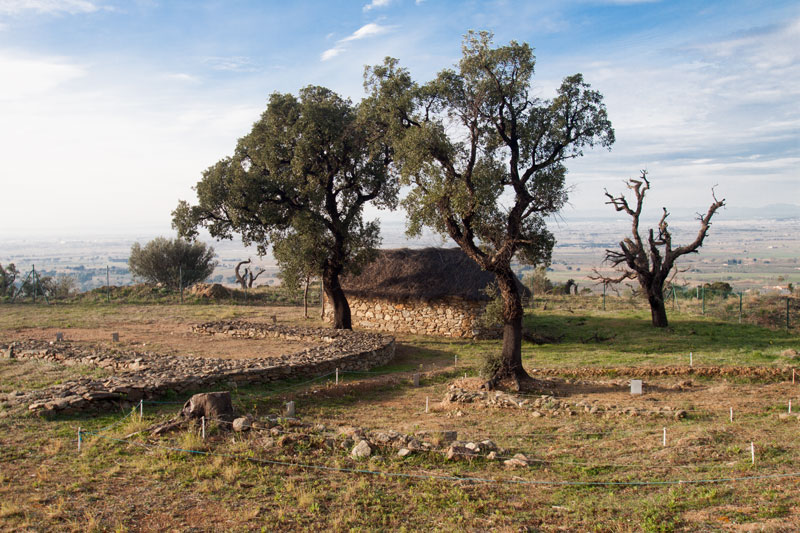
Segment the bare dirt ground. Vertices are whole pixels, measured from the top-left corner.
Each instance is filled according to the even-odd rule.
[[[155,352],[161,354],[229,359],[239,359],[273,357],[295,352],[321,344],[280,339],[233,339],[226,337],[206,336],[191,332],[190,326],[155,322],[151,324],[126,324],[115,329],[75,328],[65,331],[54,328],[31,328],[6,336],[6,341],[39,340],[55,340],[57,331],[64,331],[64,341],[107,345],[120,348]],[[120,343],[110,342],[112,332],[119,332]]]
[[[87,317],[76,326],[66,321],[56,326],[44,325],[33,317],[26,317],[4,331],[0,341],[9,342],[32,339],[54,341],[58,332],[63,332],[65,341],[98,345],[104,348],[117,348],[152,352],[169,355],[238,359],[272,357],[295,352],[318,345],[318,343],[293,341],[281,339],[249,339],[241,340],[224,337],[211,337],[193,333],[190,327],[205,320],[199,313],[192,313],[192,307],[177,308],[167,306],[150,308],[153,312],[144,314],[138,309],[125,310],[125,306],[121,306],[118,312]],[[296,308],[245,308],[237,310],[241,316],[252,322],[272,323],[272,315],[278,317],[279,323],[302,323]],[[119,343],[112,342],[112,333],[119,333]]]

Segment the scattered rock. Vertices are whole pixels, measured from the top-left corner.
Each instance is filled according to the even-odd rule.
[[[368,457],[372,454],[372,448],[369,442],[365,440],[361,440],[355,445],[351,451],[350,455],[355,459],[360,459]]]
[[[237,432],[241,432],[249,430],[253,424],[252,419],[248,416],[237,418],[232,423],[233,430]]]
[[[464,446],[453,444],[448,449],[445,457],[449,460],[456,460],[467,459],[475,456],[476,455],[475,451]]]
[[[402,448],[398,451],[397,455],[401,457],[401,458],[405,458],[413,453],[413,451],[407,448]]]
[[[504,465],[511,467],[528,467],[531,463],[527,456],[521,453],[518,453],[511,458],[504,461]]]

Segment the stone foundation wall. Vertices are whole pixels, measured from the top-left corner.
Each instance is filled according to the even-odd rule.
[[[192,329],[196,334],[228,336],[239,338],[259,338],[274,337],[295,340],[324,341],[324,345],[276,357],[235,360],[178,356],[126,351],[100,352],[93,348],[67,342],[28,341],[0,347],[0,357],[43,360],[68,365],[84,364],[104,368],[114,374],[102,379],[82,378],[45,389],[10,395],[0,395],[0,406],[26,404],[32,412],[73,412],[91,409],[105,409],[124,401],[131,402],[171,394],[180,395],[222,383],[228,386],[250,384],[266,384],[276,381],[300,377],[315,377],[336,370],[365,370],[388,363],[394,357],[395,345],[393,337],[372,333],[249,323],[241,321],[202,323]]]
[[[451,337],[462,337],[469,338],[493,336],[496,332],[482,328],[480,322],[487,302],[466,301],[461,299],[453,298],[428,302],[411,300],[402,302],[395,302],[379,299],[366,299],[348,295],[348,301],[351,311],[353,327],[371,330]],[[332,323],[332,306],[326,301],[325,319]]]

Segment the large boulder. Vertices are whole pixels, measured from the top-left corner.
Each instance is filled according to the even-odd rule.
[[[181,414],[185,417],[198,419],[204,417],[208,420],[220,420],[226,422],[233,422],[235,415],[229,391],[222,392],[216,392],[195,394],[187,401],[182,410]]]

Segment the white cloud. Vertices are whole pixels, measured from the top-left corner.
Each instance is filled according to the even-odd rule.
[[[82,77],[85,73],[84,67],[61,60],[50,58],[41,58],[19,57],[0,52],[0,79],[4,80],[0,87],[0,101],[15,100],[46,93],[67,82]]]
[[[186,73],[172,73],[165,75],[166,79],[174,80],[176,81],[190,83],[198,83],[201,81],[196,77]]]
[[[701,205],[709,188],[718,183],[718,193],[746,205],[773,204],[785,195],[800,199],[800,181],[796,180],[800,146],[797,141],[800,126],[800,53],[794,45],[800,22],[794,19],[783,25],[757,29],[663,50],[654,49],[610,56],[591,63],[568,57],[558,69],[561,75],[572,73],[581,62],[586,80],[603,94],[618,140],[609,154],[604,150],[587,151],[587,156],[570,163],[570,181],[580,186],[571,197],[574,204],[585,207],[595,204],[604,187],[616,187],[620,179],[635,174],[640,167],[649,169],[653,178],[662,182],[664,205]],[[537,79],[543,97],[552,94],[559,81]]]
[[[335,47],[324,51],[321,55],[321,61],[326,61],[335,57],[341,54],[345,49]]]
[[[22,203],[5,202],[0,213],[0,234],[38,230],[56,233],[73,227],[76,231],[99,232],[118,226],[135,232],[146,226],[169,227],[169,214],[179,198],[194,198],[190,188],[200,177],[201,170],[231,151],[237,138],[246,132],[261,110],[263,93],[245,95],[214,89],[210,83],[194,84],[191,76],[181,72],[169,73],[131,64],[90,63],[82,64],[71,58],[57,58],[0,50],[0,137],[4,166],[0,184],[13,187],[15,197],[35,197],[41,216],[33,217]]]
[[[368,23],[357,30],[349,36],[343,39],[339,42],[347,42],[366,38],[386,33],[390,29],[388,26],[384,26],[374,23]]]
[[[230,57],[209,57],[204,59],[204,63],[214,70],[237,72],[253,72],[257,70],[253,64],[250,58],[242,56],[232,56]]]
[[[68,14],[89,13],[97,11],[102,8],[95,3],[89,0],[0,0],[0,13],[11,15],[16,15],[31,11],[38,13],[45,14],[68,13]]]
[[[376,8],[380,8],[387,7],[391,2],[391,0],[372,0],[371,3],[365,5],[362,9],[366,12]]]
[[[387,33],[392,28],[389,26],[385,26],[374,23],[368,23],[358,29],[350,35],[338,41],[335,46],[324,51],[321,55],[321,61],[326,61],[335,57],[346,51],[345,43],[356,41],[368,38]]]

